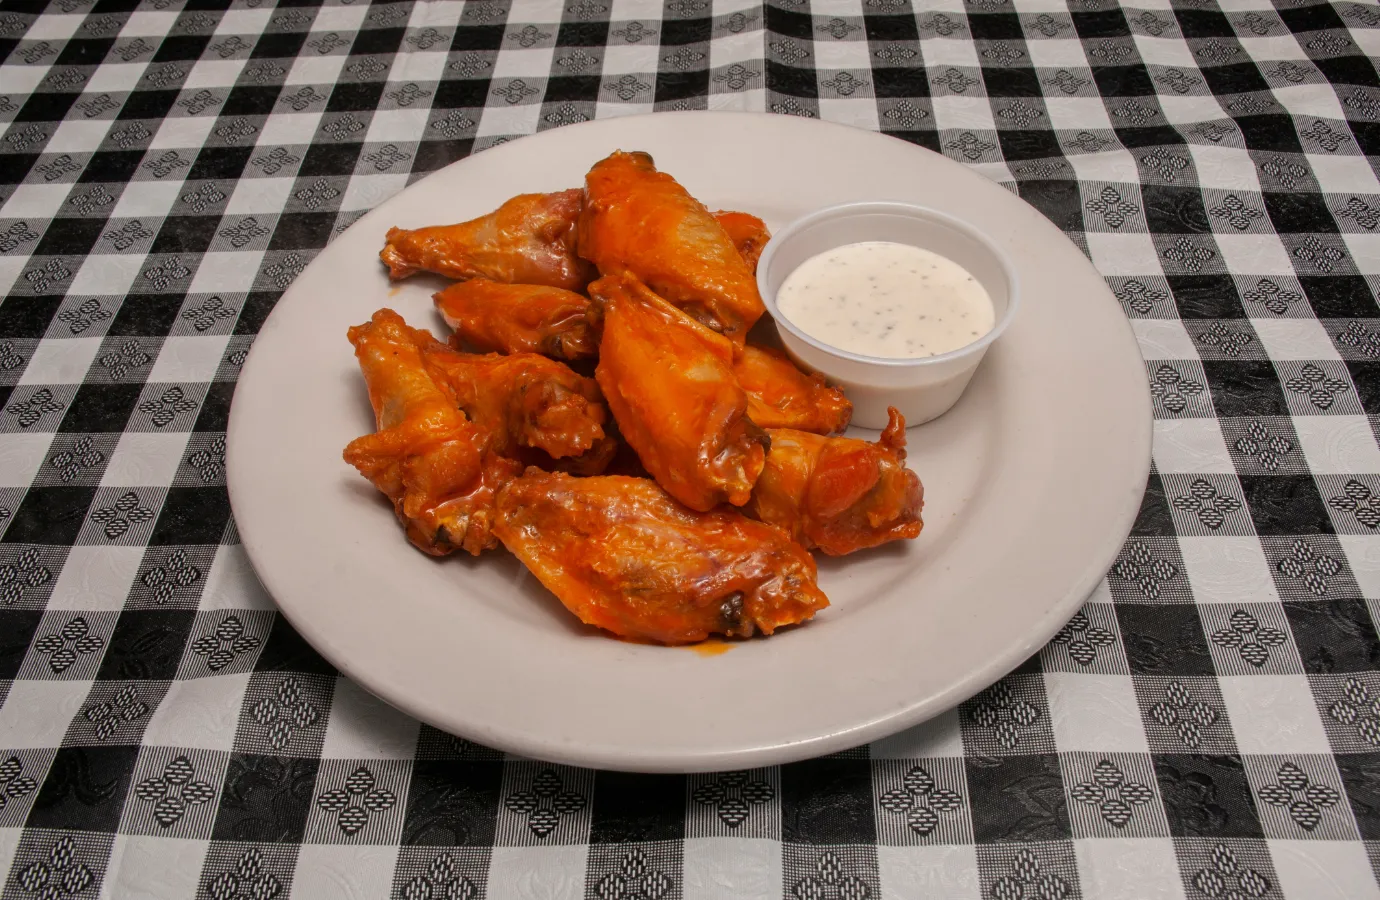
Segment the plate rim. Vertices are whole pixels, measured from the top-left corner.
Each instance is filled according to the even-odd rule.
[[[1013,671],[1048,642],[1105,577],[1136,520],[1151,469],[1153,411],[1147,385],[1135,397],[1144,414],[1133,417],[1138,428],[1132,438],[1139,450],[1126,464],[1127,479],[1142,486],[1136,502],[1125,502],[1097,552],[1086,557],[1079,578],[1027,630],[1028,638],[975,665],[941,689],[903,708],[839,731],[821,734],[811,739],[736,750],[660,754],[652,758],[632,747],[591,745],[554,747],[551,738],[543,739],[526,731],[477,726],[464,735],[500,751],[561,763],[626,771],[661,772],[697,772],[780,764],[859,746],[931,719],[947,711]],[[281,602],[272,585],[278,578],[264,572],[258,557],[258,537],[241,526],[249,482],[244,455],[234,449],[243,446],[246,415],[241,384],[254,382],[263,359],[259,337],[276,327],[274,319],[314,265],[323,267],[328,251],[324,248],[285,291],[260,328],[240,372],[227,423],[226,484],[242,547],[255,574],[289,624],[331,664],[370,693],[423,722],[453,734],[460,732],[419,703],[403,695],[401,686],[361,673],[355,662],[336,652],[328,637],[301,611]],[[751,117],[761,120],[801,122],[798,118],[758,113],[700,110],[650,113],[593,120],[550,131],[554,133],[615,128],[624,120],[659,118]],[[376,206],[351,224],[351,228],[384,216],[405,195],[426,190],[422,186],[454,168],[473,161],[475,153],[428,174]],[[811,128],[849,131],[893,141],[978,178],[982,175],[936,152],[881,132],[818,120],[805,120]],[[1142,361],[1131,322],[1123,316],[1119,328],[1138,364]],[[1095,274],[1108,298],[1113,297],[1100,272],[1080,252],[1089,271]],[[510,144],[542,138],[548,131],[515,139]],[[1076,245],[1052,223],[1046,223],[1076,250]],[[1016,195],[1011,200],[1029,206]]]

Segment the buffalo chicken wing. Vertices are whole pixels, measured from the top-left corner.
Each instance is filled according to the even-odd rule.
[[[755,424],[764,428],[790,428],[823,434],[840,432],[846,428],[852,413],[852,406],[841,391],[827,386],[821,374],[809,375],[801,371],[781,352],[748,344],[734,363],[735,376],[748,396],[748,415]]]
[[[699,641],[715,633],[744,638],[809,619],[829,602],[816,585],[816,568],[811,555],[780,532],[733,511],[694,512],[677,503],[650,480],[617,476],[577,478],[533,470],[508,484],[499,495],[495,530],[501,541],[582,621],[631,639],[677,644]]]
[[[574,189],[551,194],[524,194],[513,197],[490,214],[459,224],[425,227],[413,230],[390,229],[380,256],[394,280],[404,278],[421,269],[455,279],[482,277],[499,282],[543,285],[573,290],[582,289],[595,274],[590,265],[576,256],[576,227],[582,205],[582,191]]]
[[[750,271],[755,273],[760,256],[771,235],[765,223],[759,218],[748,213],[733,211],[719,211],[712,214],[714,218],[725,231],[746,263]]]
[[[409,328],[395,311],[385,309],[375,313],[371,321],[348,331],[364,376],[379,430],[350,442],[343,457],[388,497],[411,542],[423,551],[440,557],[461,548],[475,555],[495,544],[489,527],[496,488],[522,470],[518,463],[493,454],[488,433],[469,420],[433,378],[422,361],[422,347],[432,336]]]
[[[917,537],[922,528],[923,487],[914,472],[905,467],[905,424],[900,412],[891,407],[889,424],[876,444],[843,437],[827,437],[790,429],[773,429],[767,464],[755,487],[750,511],[762,521],[780,527],[806,548],[817,548],[830,555],[842,555],[895,540]]]
[[[763,466],[767,441],[764,432],[746,417],[747,397],[732,373],[734,349],[729,340],[685,315],[629,274],[602,278],[589,288],[601,310],[603,327],[596,377],[624,438],[636,451],[642,463],[668,493],[692,509],[706,511],[723,502],[745,504]]]
[[[657,171],[649,154],[616,152],[595,165],[586,176],[585,201],[578,228],[579,255],[593,262],[604,276],[626,272],[636,275],[655,292],[702,324],[724,334],[741,347],[746,333],[764,311],[751,268],[721,224],[671,176]]]
[[[597,341],[592,332],[589,316],[590,301],[582,295],[560,288],[537,285],[501,283],[478,277],[451,286],[433,296],[435,304],[445,321],[456,331],[451,343],[461,340],[481,350],[508,353],[538,353],[560,359],[571,360],[594,357],[597,352]]]

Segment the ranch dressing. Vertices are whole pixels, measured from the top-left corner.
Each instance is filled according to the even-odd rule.
[[[840,246],[807,259],[786,278],[777,292],[778,311],[805,333],[833,347],[863,355],[896,359],[926,357],[953,351],[974,342],[994,327],[996,311],[983,285],[958,264],[930,250],[894,242],[871,241]]]

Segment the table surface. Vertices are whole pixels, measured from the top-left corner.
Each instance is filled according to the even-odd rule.
[[[152,2],[0,0],[0,556],[0,897],[432,897],[759,898],[1380,898],[1380,308],[1380,186],[1374,170],[1380,147],[1380,10],[1374,3],[1240,0],[987,0],[807,2],[564,0],[557,2]],[[1049,647],[991,690],[925,726],[847,753],[777,768],[703,776],[632,776],[517,760],[436,731],[381,705],[334,671],[293,632],[252,577],[231,518],[223,478],[226,413],[246,348],[285,287],[335,234],[422,174],[511,138],[597,116],[701,108],[771,111],[877,128],[951,156],[1009,187],[1059,224],[1104,273],[1139,337],[1155,408],[1154,469],[1134,532],[1106,580]]]

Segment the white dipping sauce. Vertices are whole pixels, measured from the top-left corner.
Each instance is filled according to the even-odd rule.
[[[787,277],[778,290],[777,305],[781,314],[810,336],[833,347],[863,355],[888,358],[918,358],[950,352],[974,342],[994,327],[995,311],[987,291],[969,272],[953,261],[929,250],[901,243],[873,241],[840,246],[807,259]]]

